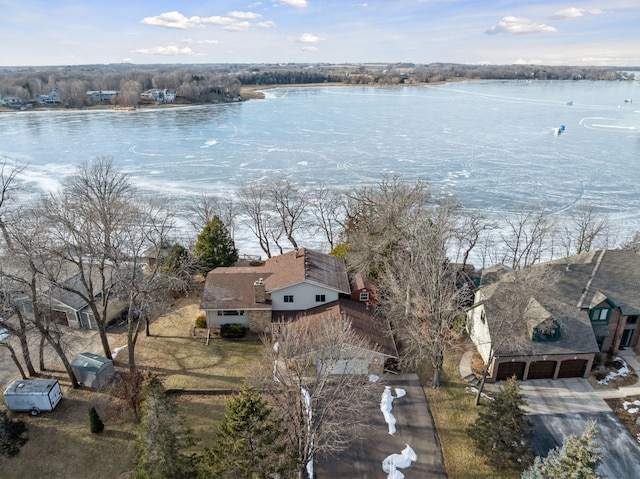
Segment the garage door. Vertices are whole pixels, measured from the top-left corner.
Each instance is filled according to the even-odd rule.
[[[525,362],[507,362],[499,364],[497,373],[496,380],[505,380],[515,375],[517,379],[522,380],[523,378],[525,367]]]
[[[561,362],[558,378],[562,378],[583,377],[586,369],[587,364],[587,360],[577,359],[579,360],[566,360]]]
[[[553,379],[556,367],[556,361],[538,361],[530,363],[529,370],[527,379]]]

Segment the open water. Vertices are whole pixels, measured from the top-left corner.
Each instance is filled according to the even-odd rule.
[[[140,188],[181,197],[207,192],[229,196],[241,182],[285,173],[309,188],[320,182],[345,188],[376,182],[385,173],[429,180],[435,195],[457,195],[465,205],[496,214],[521,208],[525,204],[547,204],[557,215],[577,204],[593,204],[610,214],[615,223],[629,230],[640,229],[640,82],[528,82],[474,81],[427,87],[344,87],[294,88],[267,90],[265,100],[182,108],[127,111],[61,111],[0,113],[0,155],[28,165],[24,178],[33,190],[56,188],[78,163],[103,155],[112,156]],[[560,124],[566,126],[563,134],[553,135]]]

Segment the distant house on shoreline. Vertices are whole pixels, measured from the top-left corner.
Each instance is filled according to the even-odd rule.
[[[110,102],[112,98],[117,96],[120,92],[117,90],[101,90],[99,91],[87,91],[86,94],[91,101],[98,103],[106,102]]]
[[[144,92],[140,95],[141,100],[154,101],[160,103],[171,103],[175,102],[176,98],[176,94],[175,90],[165,89],[151,89]]]

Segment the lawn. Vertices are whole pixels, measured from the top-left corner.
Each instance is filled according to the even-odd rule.
[[[132,469],[135,452],[134,443],[136,427],[131,415],[120,415],[113,399],[106,394],[83,389],[73,390],[61,371],[51,373],[61,381],[64,397],[55,411],[34,418],[24,413],[11,413],[13,417],[27,422],[29,439],[17,457],[9,459],[0,456],[0,478],[8,479],[29,477],[55,479],[97,478],[115,479]],[[137,364],[140,368],[157,374],[167,389],[207,390],[224,389],[239,389],[257,357],[262,344],[256,341],[232,341],[213,339],[206,345],[205,340],[191,335],[200,299],[195,295],[179,301],[171,312],[153,323],[150,337],[141,336],[136,351]],[[226,396],[190,394],[172,395],[192,431],[197,443],[190,452],[197,452],[209,444],[215,427],[223,416]],[[105,424],[105,431],[98,435],[90,434],[88,410],[91,405],[95,406]],[[127,352],[124,348],[116,359],[116,369],[126,369]],[[124,335],[114,338],[116,345],[126,343]]]
[[[433,416],[441,443],[446,468],[449,479],[518,479],[521,474],[511,471],[497,471],[485,464],[482,457],[476,454],[473,443],[466,433],[466,427],[476,420],[478,408],[474,405],[475,395],[464,390],[469,386],[461,377],[458,368],[460,358],[457,354],[449,352],[445,359],[445,367],[442,387],[436,390],[428,386],[432,380],[430,374],[426,371],[420,372],[420,378],[427,396],[430,409]]]

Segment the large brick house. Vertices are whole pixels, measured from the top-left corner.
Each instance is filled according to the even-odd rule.
[[[493,275],[490,283],[485,282],[475,291],[474,305],[468,310],[468,328],[470,335],[485,363],[491,362],[488,379],[495,382],[515,375],[519,379],[588,377],[594,362],[600,354],[616,355],[622,347],[640,349],[638,323],[640,312],[640,256],[628,250],[600,250],[533,266],[528,272],[542,278],[553,278],[553,286],[541,292],[531,293],[528,316],[519,327],[502,332],[492,313],[510,302],[507,283],[511,275],[524,274],[520,272],[510,272],[500,275]],[[513,335],[513,341],[497,341],[504,334]]]

